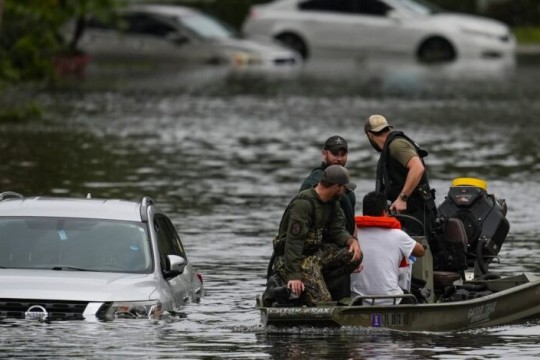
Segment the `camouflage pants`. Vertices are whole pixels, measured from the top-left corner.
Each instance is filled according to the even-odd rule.
[[[361,263],[361,259],[351,263],[352,253],[349,253],[348,248],[339,247],[334,244],[324,243],[321,249],[311,255],[306,255],[302,260],[301,269],[305,290],[301,297],[304,303],[313,307],[316,303],[332,301],[332,297],[324,278],[328,274],[349,274]],[[274,269],[283,279],[287,278],[285,271],[284,256],[280,255],[275,258]]]

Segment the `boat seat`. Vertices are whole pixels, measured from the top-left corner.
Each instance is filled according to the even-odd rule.
[[[461,280],[461,276],[460,274],[456,272],[444,271],[434,271],[433,274],[433,282],[434,288],[438,289],[443,288],[447,286],[454,285],[452,284],[456,281]]]
[[[460,219],[456,218],[448,218],[446,223],[445,236],[446,241],[450,243],[462,245],[466,249],[468,242],[467,232],[463,223]]]

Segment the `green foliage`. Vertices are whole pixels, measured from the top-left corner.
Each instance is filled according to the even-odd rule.
[[[0,110],[0,123],[16,122],[18,123],[32,120],[38,118],[42,118],[42,110],[37,104],[33,103],[28,103],[24,105],[20,105],[16,107],[4,108]]]
[[[55,70],[55,58],[59,55],[78,53],[77,44],[77,33],[66,36],[62,33],[62,29],[69,20],[82,19],[87,13],[92,13],[99,17],[107,17],[114,8],[123,4],[124,0],[5,0],[0,3],[3,7],[0,12],[1,19],[0,38],[0,101],[0,122],[20,122],[42,117],[40,106],[30,100],[32,94],[26,91],[16,96],[12,95],[20,83],[39,83],[55,79],[57,74]]]
[[[525,44],[536,44],[540,43],[540,27],[513,27],[513,32],[517,39],[518,43]]]
[[[109,13],[111,9],[121,4],[121,0],[4,0],[2,26],[0,33],[0,81],[16,82],[20,81],[41,80],[54,78],[53,58],[58,54],[76,50],[76,44],[62,34],[62,27],[70,20],[81,17],[90,12],[101,14]]]

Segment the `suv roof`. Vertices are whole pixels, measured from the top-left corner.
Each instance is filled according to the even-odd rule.
[[[20,216],[39,217],[55,217],[78,218],[104,219],[130,221],[143,221],[143,217],[146,213],[141,207],[145,207],[154,202],[148,197],[143,198],[142,202],[111,199],[74,198],[48,197],[32,197],[26,198],[19,194],[9,193],[10,196],[18,196],[16,197],[3,198],[5,193],[0,193],[0,217]]]

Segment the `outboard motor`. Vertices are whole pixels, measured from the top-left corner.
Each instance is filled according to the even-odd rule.
[[[502,245],[509,231],[509,223],[505,216],[507,211],[505,199],[500,199],[487,192],[487,185],[485,181],[474,178],[458,178],[453,181],[447,196],[438,209],[439,216],[446,218],[457,218],[463,223],[468,242],[467,249],[467,260],[469,268],[475,266],[475,274],[480,270],[480,275],[487,273],[487,267],[499,252]]]

